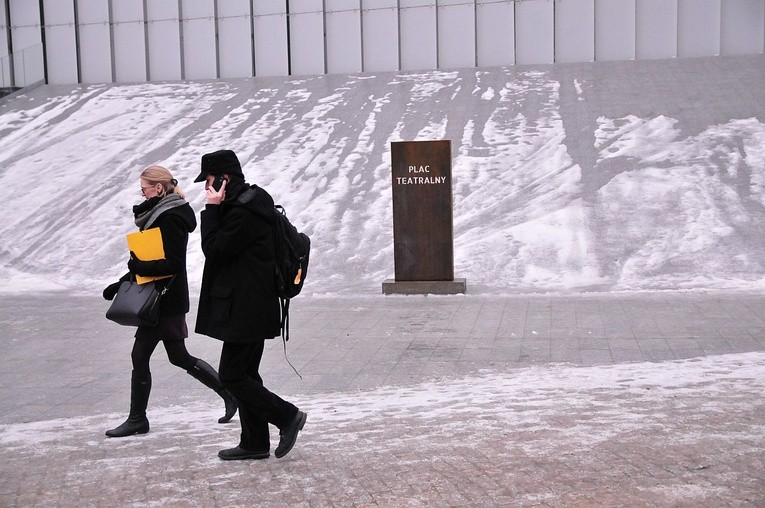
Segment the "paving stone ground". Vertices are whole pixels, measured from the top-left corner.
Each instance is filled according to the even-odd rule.
[[[0,506],[711,506],[765,506],[765,296],[753,294],[694,294],[669,292],[633,295],[308,298],[294,302],[288,357],[303,377],[299,379],[286,362],[280,341],[269,342],[263,372],[266,384],[307,411],[310,418],[294,449],[286,458],[238,462],[220,462],[215,453],[238,440],[238,418],[226,426],[215,423],[223,407],[215,395],[168,362],[160,348],[152,359],[154,386],[148,412],[153,428],[148,435],[109,440],[102,433],[124,419],[128,397],[131,333],[104,320],[105,301],[62,294],[0,297]],[[191,353],[217,365],[219,342],[194,335],[186,342]]]

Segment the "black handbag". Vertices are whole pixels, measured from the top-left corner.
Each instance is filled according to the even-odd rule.
[[[142,284],[132,281],[124,281],[120,285],[110,307],[106,313],[106,318],[123,326],[141,326],[152,327],[158,324],[161,297],[165,294],[170,284],[164,287],[158,287],[154,281]]]

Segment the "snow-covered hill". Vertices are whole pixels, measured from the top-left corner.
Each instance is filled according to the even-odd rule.
[[[0,104],[0,185],[4,215],[0,225],[0,292],[52,289],[95,291],[124,273],[127,254],[124,235],[134,230],[130,208],[141,199],[137,175],[145,166],[158,162],[173,171],[196,211],[204,206],[202,184],[193,184],[202,154],[226,147],[238,153],[248,180],[267,189],[314,242],[306,294],[379,295],[382,281],[393,276],[390,141],[451,139],[453,154],[455,276],[467,278],[470,294],[686,289],[762,290],[765,284],[765,57],[746,57],[419,72],[152,84],[43,87]],[[189,269],[193,292],[198,288],[203,260],[197,230],[189,243]]]

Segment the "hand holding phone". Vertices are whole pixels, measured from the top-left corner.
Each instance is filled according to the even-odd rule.
[[[214,188],[216,192],[219,192],[225,181],[225,178],[221,175],[217,175],[219,176],[216,176],[212,184],[213,190]]]
[[[208,204],[219,205],[225,198],[225,192],[226,180],[224,176],[219,175],[214,178],[212,183],[206,190],[206,196]]]

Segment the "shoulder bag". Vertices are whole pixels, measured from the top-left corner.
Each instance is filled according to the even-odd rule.
[[[174,275],[166,287],[157,287],[155,280],[141,285],[132,280],[122,282],[106,314],[107,319],[124,326],[141,326],[150,327],[158,325],[161,296],[163,296],[174,279]]]

